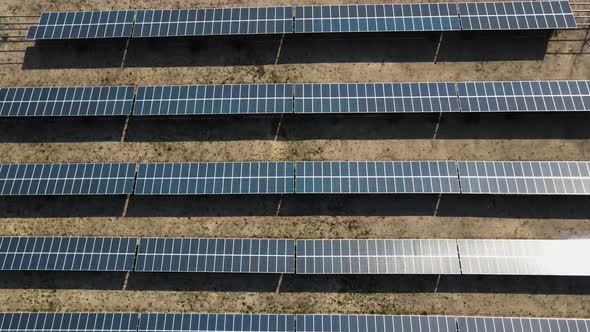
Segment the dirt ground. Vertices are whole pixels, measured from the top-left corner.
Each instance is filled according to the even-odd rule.
[[[0,66],[0,86],[215,84],[220,83],[445,81],[496,80],[590,79],[590,47],[588,30],[556,31],[548,37],[539,33],[466,35],[445,34],[435,63],[438,34],[377,34],[351,37],[333,36],[286,37],[279,52],[280,37],[185,39],[131,42],[126,53],[124,43],[109,42],[39,45],[5,37],[0,44],[0,62],[11,63]],[[443,116],[295,117],[130,120],[126,127],[124,119],[82,120],[0,120],[0,163],[42,162],[319,160],[590,160],[590,115]],[[465,238],[564,239],[590,236],[590,200],[583,197],[474,197],[413,195],[407,196],[366,196],[294,197],[197,197],[131,198],[126,206],[125,198],[0,198],[0,236],[51,236],[271,237],[290,238]],[[586,278],[461,278],[420,276],[314,277],[286,276],[277,292],[278,276],[181,275],[131,274],[124,291],[124,275],[103,273],[4,273],[0,275],[0,311],[84,311],[308,313],[354,313],[590,317],[590,280]],[[334,0],[270,1],[102,0],[90,1],[4,0],[0,2],[1,15],[38,15],[43,11],[316,4],[339,3]],[[19,18],[19,22],[32,21],[36,18]],[[0,25],[13,19],[1,18]]]

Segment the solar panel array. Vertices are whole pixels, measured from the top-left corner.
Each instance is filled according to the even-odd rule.
[[[590,262],[584,258],[590,250],[590,240],[457,240],[463,274],[522,275],[552,275],[585,276],[590,275]]]
[[[131,37],[135,12],[131,10],[124,11],[106,11],[84,12],[58,12],[42,13],[39,24],[30,26],[27,33],[27,39],[40,40],[83,39],[116,38],[122,38]]]
[[[0,88],[0,117],[57,116],[125,116],[131,114],[134,95],[134,88],[129,86],[111,86],[109,87],[44,87],[22,88]]]
[[[455,83],[357,83],[341,84],[296,84],[294,101],[295,107],[295,113],[387,113],[410,112],[459,112]]]
[[[33,313],[0,313],[0,331],[5,332],[23,332],[46,331],[55,331],[74,332],[89,331],[137,332],[138,320],[138,314],[134,313],[62,313],[37,312]]]
[[[84,163],[60,164],[55,164],[0,164],[0,196],[5,195],[99,195],[132,194],[133,186],[135,179],[135,163]]]
[[[461,274],[455,240],[297,240],[297,273],[303,274]]]
[[[141,315],[138,332],[160,331],[165,332],[194,331],[217,331],[240,332],[266,331],[269,332],[295,332],[295,315],[261,314],[202,314],[180,313],[147,313]]]
[[[374,315],[297,315],[296,331],[307,332],[390,332],[409,331],[452,332],[456,332],[455,317],[451,316],[410,316]]]
[[[295,7],[295,33],[354,32],[378,32],[401,31],[441,31],[460,30],[461,28],[456,5],[451,3],[433,3],[429,4],[418,3],[414,4],[371,4],[328,6],[301,6]]]
[[[457,332],[464,332],[490,331],[517,332],[553,332],[558,331],[581,332],[590,332],[590,320],[584,319],[567,319],[545,318],[528,318],[506,317],[457,317]]]
[[[539,111],[543,112],[568,111],[590,111],[590,81],[579,81],[515,81],[493,82],[465,82],[457,83],[457,89],[462,112],[532,112]]]
[[[142,238],[140,242],[137,259],[136,271],[145,272],[221,272],[244,273],[295,273],[295,240],[277,239],[242,239],[170,238]]]
[[[78,237],[0,237],[0,270],[49,270],[72,271],[133,271],[136,243],[136,238],[112,238]]]
[[[536,29],[553,29],[576,28],[576,23],[568,0],[562,0],[556,1],[548,0],[546,1],[522,1],[500,2],[478,2],[458,3],[461,26],[463,30],[513,30]]]
[[[462,193],[477,194],[536,194],[585,195],[590,193],[590,162],[540,161],[458,161],[458,168]]]
[[[293,88],[291,84],[244,84],[242,85],[204,85],[182,86],[161,86],[139,87],[135,104],[134,115],[184,115],[233,114],[262,114],[293,113]]]
[[[293,18],[292,7],[262,7],[258,8],[220,8],[177,10],[138,10],[132,37],[198,36],[215,35],[273,34],[293,33]]]
[[[139,165],[139,170],[136,182],[135,195],[199,195],[222,194],[268,194],[293,193],[294,173],[293,162],[202,162],[200,163],[143,163]]]
[[[459,193],[459,181],[456,170],[455,162],[449,161],[307,161],[303,162],[296,162],[296,193]]]

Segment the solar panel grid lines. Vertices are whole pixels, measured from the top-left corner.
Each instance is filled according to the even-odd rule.
[[[332,194],[347,193],[459,193],[459,179],[456,172],[456,163],[451,161],[296,161],[295,193],[328,193]]]
[[[456,318],[453,316],[429,316],[407,315],[402,316],[386,315],[367,315],[307,314],[296,315],[297,323],[297,331],[306,332],[363,332],[378,331],[382,332],[413,331],[417,332],[421,331],[442,332],[456,332]]]
[[[135,179],[135,163],[56,163],[54,164],[0,164],[0,196],[30,195],[120,195],[132,193]]]
[[[239,8],[230,8],[183,9],[151,10],[138,10],[133,33],[133,38],[150,37],[191,36],[224,35],[279,34],[293,33],[293,12],[292,7],[273,7]]]
[[[66,271],[132,271],[135,258],[135,238],[111,238],[89,237],[0,237],[0,270],[32,271],[37,270]]]
[[[66,331],[79,332],[83,331],[92,332],[106,331],[121,332],[130,332],[137,331],[138,321],[138,314],[134,313],[64,313],[42,312],[16,312],[14,313],[0,313],[0,331],[5,332],[23,332],[46,331]]]
[[[217,85],[167,86],[143,86],[138,88],[137,96],[133,114],[137,116],[156,115],[182,115],[259,114],[280,114],[293,112],[293,84],[251,84]]]
[[[586,195],[590,193],[590,162],[584,161],[458,161],[459,178],[461,183],[461,194],[505,194],[550,195]]]
[[[205,272],[228,273],[295,273],[295,241],[287,239],[268,239],[194,238],[141,238],[140,242],[135,271],[140,272]]]
[[[185,163],[140,163],[136,182],[135,195],[204,195],[227,194],[278,194],[294,192],[294,162],[285,161],[271,162],[207,162]]]
[[[317,83],[295,84],[295,94],[294,98],[295,108],[294,113],[398,113],[411,112],[415,113],[444,112],[459,112],[455,83],[445,82],[424,82],[422,83],[335,83],[321,84]]]
[[[297,240],[297,274],[461,274],[456,245],[456,240],[412,240],[408,239],[346,240],[339,239],[331,240]]]
[[[413,3],[411,4],[370,4],[327,6],[301,6],[295,7],[295,33],[320,33],[343,32],[376,32],[399,31],[443,31],[460,30],[461,26],[455,3]]]
[[[138,332],[149,332],[160,331],[164,332],[195,331],[204,332],[209,331],[262,332],[295,332],[295,316],[283,314],[202,314],[180,313],[146,313],[141,315]]]
[[[50,12],[42,13],[39,24],[30,26],[27,33],[27,39],[32,40],[53,40],[76,39],[126,38],[131,37],[134,17],[135,15],[135,10],[122,10],[118,11],[71,12]]]
[[[568,0],[522,1],[498,2],[468,2],[458,3],[460,20],[462,30],[516,30],[539,29],[563,29],[576,28],[577,26]]]
[[[50,116],[54,117],[69,116],[125,116],[131,114],[133,103],[134,87],[130,86],[79,86],[77,87],[22,87],[0,88],[0,117],[28,117],[33,116],[37,117]]]
[[[480,82],[457,82],[457,89],[462,112],[539,112],[590,111],[590,81],[584,80],[567,80],[563,81],[502,81]]]
[[[568,276],[585,276],[590,275],[590,262],[587,258],[587,254],[590,250],[590,240],[481,240],[461,239],[457,241],[463,274],[521,275],[545,275]]]
[[[586,332],[590,332],[590,322],[586,319],[564,318],[538,318],[516,317],[488,317],[470,316],[464,317],[458,316],[457,323],[458,332],[492,331],[509,332],[552,332],[559,331]]]

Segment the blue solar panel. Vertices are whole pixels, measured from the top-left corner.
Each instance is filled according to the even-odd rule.
[[[85,12],[58,12],[42,13],[39,24],[30,26],[27,35],[27,39],[34,40],[94,39],[105,38],[122,38],[131,37],[133,22],[135,11],[126,10],[128,11],[107,11]]]
[[[283,239],[228,239],[184,238],[141,238],[135,270],[139,272],[215,272],[238,273],[295,273],[295,241]]]
[[[99,195],[132,194],[136,165],[131,163],[89,163],[85,164],[0,164],[0,195]]]
[[[0,88],[0,117],[72,116],[125,116],[131,114],[134,92],[134,88],[129,86],[113,86],[109,87],[43,87],[21,88]]]
[[[400,240],[370,240],[297,240],[297,274],[461,274],[460,270],[456,240],[431,240],[427,239],[419,240],[406,239]]]
[[[214,332],[224,331],[229,332],[295,332],[295,317],[291,315],[259,314],[199,314],[177,313],[146,313],[141,315],[138,332],[150,332],[154,331],[167,332],[192,332],[194,331],[205,332],[209,331]]]
[[[85,271],[132,271],[135,258],[136,238],[106,238],[74,237],[0,237],[0,270],[18,270],[22,271],[31,270]]]
[[[401,316],[379,315],[297,315],[297,331],[306,332],[408,332],[456,332],[455,317],[451,316]]]
[[[276,34],[291,33],[293,29],[293,20],[292,7],[262,7],[258,8],[222,8],[175,10],[138,10],[133,33],[133,37],[155,37],[180,36],[226,35],[263,34]]]
[[[134,110],[134,115],[171,115],[254,114],[293,113],[293,89],[292,84],[244,84],[242,85],[204,85],[182,86],[161,86],[139,87]]]
[[[28,313],[0,313],[0,331],[5,332],[26,332],[49,331],[78,332],[97,332],[101,331],[118,332],[136,332],[138,324],[138,314],[132,313],[56,313],[42,312]]]
[[[375,5],[371,4],[328,6],[300,6],[295,8],[295,33],[362,32],[409,31],[439,31],[460,30],[460,23],[455,3],[435,3],[429,4],[417,3],[415,4],[381,4]]]
[[[296,193],[459,193],[459,183],[455,162],[449,161],[308,161],[296,163]]]
[[[461,192],[471,194],[535,194],[584,195],[590,194],[590,162],[582,161],[578,162],[552,161],[458,161],[459,178],[461,185]]]
[[[554,1],[547,0],[545,1],[518,1],[496,2],[478,2],[458,3],[461,22],[461,26],[463,30],[511,30],[576,28],[576,23],[568,0]]]
[[[295,84],[295,113],[386,113],[409,112],[455,112],[459,111],[454,83],[353,83],[349,84]]]
[[[206,163],[148,163],[140,164],[136,184],[135,195],[189,195],[212,194],[265,194],[294,193],[294,167],[292,162],[216,162]]]
[[[501,81],[497,82],[466,82],[456,83],[462,112],[544,112],[567,111],[590,111],[590,81]]]

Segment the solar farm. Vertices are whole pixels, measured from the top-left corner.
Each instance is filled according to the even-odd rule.
[[[423,1],[253,0],[19,1],[0,1],[0,332],[189,332],[590,332],[590,2],[583,0]]]

